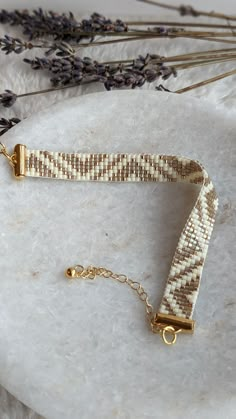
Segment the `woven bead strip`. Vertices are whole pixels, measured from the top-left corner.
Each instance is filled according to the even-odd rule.
[[[218,203],[214,187],[207,173],[201,164],[197,161],[182,157],[165,155],[135,154],[95,154],[63,153],[26,149],[26,176],[51,178],[78,181],[123,182],[145,182],[149,181],[162,182],[186,182],[201,185],[200,193],[181,234],[172,262],[170,271],[159,311],[160,313],[173,315],[184,318],[191,319],[198,294],[202,272],[215,219]]]

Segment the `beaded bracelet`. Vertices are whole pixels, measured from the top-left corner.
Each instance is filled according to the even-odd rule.
[[[25,145],[16,144],[13,154],[9,154],[5,146],[1,143],[0,153],[6,157],[14,169],[15,178],[35,177],[77,181],[118,182],[184,182],[193,183],[201,186],[198,197],[180,236],[172,262],[163,297],[158,312],[155,312],[153,307],[149,302],[148,296],[141,284],[122,274],[116,274],[106,268],[90,266],[84,268],[81,264],[68,268],[65,273],[69,279],[78,278],[93,279],[97,276],[115,279],[130,286],[138,295],[141,300],[145,303],[146,313],[152,332],[161,334],[163,340],[167,345],[175,344],[178,333],[193,333],[195,323],[192,317],[199,290],[202,272],[214,223],[218,205],[218,201],[214,187],[204,167],[197,161],[179,156],[144,154],[90,154],[54,152],[28,149]]]

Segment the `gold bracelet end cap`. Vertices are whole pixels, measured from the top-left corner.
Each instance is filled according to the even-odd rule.
[[[157,326],[156,327],[160,326],[161,329],[161,327],[170,326],[177,330],[181,329],[181,333],[192,334],[194,333],[195,324],[195,320],[180,317],[163,313],[156,313],[154,317],[154,321],[153,324]]]
[[[16,179],[20,180],[24,178],[25,176],[26,171],[25,162],[26,150],[26,146],[22,144],[16,144],[14,148],[14,154],[15,158],[14,167],[14,172]]]

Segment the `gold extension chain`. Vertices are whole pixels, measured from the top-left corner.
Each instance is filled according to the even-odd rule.
[[[105,268],[101,267],[87,266],[89,267],[85,268],[81,265],[76,265],[75,267],[67,269],[66,276],[71,279],[76,278],[81,278],[93,280],[98,276],[105,278],[110,278],[115,280],[121,283],[126,284],[137,293],[138,296],[141,301],[144,302],[147,316],[150,319],[153,315],[153,306],[149,302],[148,296],[142,285],[138,281],[134,281],[123,274],[117,274]]]
[[[177,334],[183,330],[181,329],[176,329],[169,325],[164,325],[157,320],[157,313],[155,313],[152,305],[150,304],[147,292],[144,289],[142,285],[138,282],[131,279],[127,276],[123,274],[117,274],[110,270],[102,267],[87,266],[86,268],[81,265],[76,265],[76,266],[68,268],[65,273],[68,279],[74,279],[79,278],[93,280],[98,276],[105,278],[110,278],[115,280],[121,283],[126,284],[133,290],[135,291],[141,301],[145,304],[146,316],[151,328],[153,333],[161,333],[162,338],[164,342],[168,345],[173,345],[176,341]],[[168,334],[171,338],[166,338]]]

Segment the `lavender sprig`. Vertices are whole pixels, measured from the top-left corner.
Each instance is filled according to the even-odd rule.
[[[0,49],[7,55],[13,52],[17,54],[21,54],[21,53],[31,49],[36,48],[46,49],[45,55],[48,56],[55,53],[55,55],[60,57],[64,57],[75,54],[75,50],[68,42],[62,41],[49,42],[45,41],[37,44],[23,40],[19,38],[15,38],[7,34],[2,38],[0,38]],[[185,29],[177,28],[153,27],[146,30],[147,31],[138,32],[139,36],[145,35],[151,32],[157,35],[161,35],[165,36],[177,34],[184,32]],[[87,32],[93,39],[96,32]],[[75,31],[75,33],[71,33],[71,37],[77,36]],[[134,36],[136,33],[134,30]],[[100,34],[104,34],[104,32]],[[76,46],[76,44],[73,45]]]
[[[44,55],[48,56],[54,53],[58,56],[62,57],[75,54],[75,50],[67,43],[63,41],[51,43],[45,42],[37,45],[30,42],[25,41],[18,38],[16,38],[6,35],[2,38],[0,38],[0,49],[7,55],[13,52],[17,54],[21,54],[23,52],[27,50],[31,50],[33,48],[43,48],[47,49]]]
[[[122,20],[118,19],[113,21],[97,13],[92,14],[89,19],[83,19],[81,22],[77,21],[72,13],[66,14],[59,14],[52,11],[46,12],[40,8],[31,13],[27,10],[20,11],[16,10],[12,12],[5,10],[0,11],[0,23],[8,23],[11,25],[19,25],[23,27],[23,33],[28,36],[30,40],[45,35],[53,35],[55,39],[60,40],[69,41],[76,38],[71,36],[74,32],[78,33],[76,39],[78,43],[84,35],[80,36],[79,32],[93,32],[97,33],[102,32],[120,32],[127,31],[128,27]]]
[[[236,75],[236,69],[233,70],[214,77],[186,87],[175,91],[172,93],[176,93],[181,94],[193,89],[210,84],[217,81],[231,76]],[[62,90],[70,88],[76,87],[79,85],[77,84],[71,84],[69,85],[56,87],[47,89],[24,93],[18,95],[14,95],[18,98],[22,97],[26,97],[35,95],[44,94],[50,92],[54,92],[57,90]],[[127,83],[127,85],[134,87],[142,85],[140,81],[140,80],[137,79],[133,85],[133,86],[132,85],[133,81]],[[158,86],[157,86],[156,90],[166,91],[170,91],[164,87],[165,86],[160,85]],[[123,87],[122,83],[118,82],[116,87]],[[83,84],[86,83],[85,81]],[[1,94],[0,97],[2,96]]]
[[[5,90],[5,92],[1,94],[0,95],[0,103],[5,107],[9,107],[14,106],[12,105],[16,102],[17,96],[17,95],[10,90]]]
[[[26,42],[18,38],[14,38],[8,35],[5,35],[4,38],[0,38],[0,49],[7,55],[13,52],[17,54],[19,54],[28,49],[32,49],[33,45],[29,42]]]
[[[195,17],[204,16],[212,18],[224,19],[225,21],[236,20],[236,16],[228,15],[224,13],[220,12],[213,12],[215,11],[208,12],[196,9],[191,6],[187,5],[182,5],[178,6],[164,2],[162,2],[154,0],[136,0],[139,1],[156,6],[170,10],[176,11],[181,14],[180,15],[184,16],[189,15]]]
[[[26,63],[30,64],[32,69],[37,70],[47,70],[52,76],[50,80],[54,86],[63,86],[70,84],[94,81],[102,82],[107,90],[128,86],[133,88],[142,86],[145,82],[152,83],[160,77],[165,80],[169,78],[172,74],[176,78],[176,72],[174,67],[167,66],[162,62],[158,62],[159,56],[147,54],[147,57],[140,56],[129,64],[125,65],[119,63],[117,64],[105,64],[94,61],[91,58],[87,57],[82,58],[77,56],[67,57],[62,59],[58,58],[49,59],[45,58],[35,58],[34,60],[24,59]]]
[[[21,121],[19,118],[14,117],[10,119],[0,118],[0,136],[1,136],[6,133],[6,132],[12,128]]]
[[[151,83],[161,78],[165,80],[172,76],[177,77],[176,68],[168,66],[161,62],[158,55],[147,54],[145,57],[141,55],[136,59],[127,64],[120,63],[116,64],[109,64],[99,63],[88,57],[82,58],[76,56],[64,58],[55,58],[51,59],[45,58],[37,58],[34,60],[25,59],[24,61],[30,64],[33,69],[48,70],[53,76],[51,80],[53,88],[46,89],[39,91],[24,93],[17,95],[10,90],[6,90],[0,96],[0,104],[6,107],[12,106],[15,102],[17,98],[35,95],[57,90],[74,87],[85,84],[95,82],[103,83],[104,87],[108,90],[115,88],[121,88],[128,87],[132,89],[143,86],[146,82]]]

